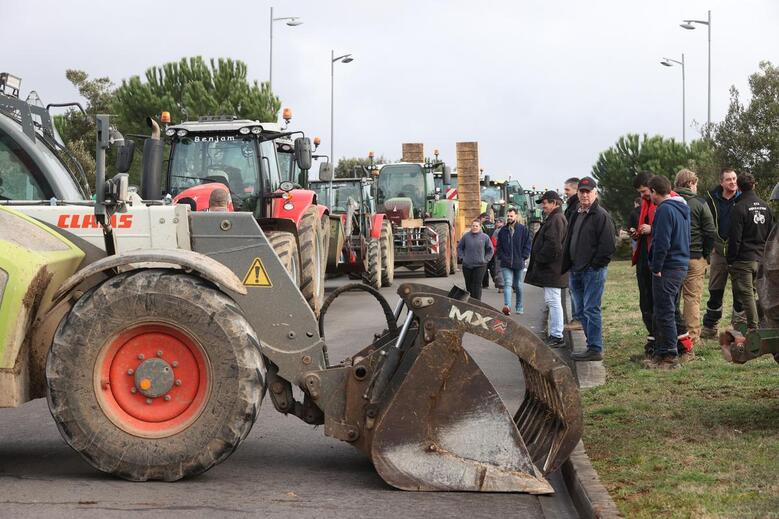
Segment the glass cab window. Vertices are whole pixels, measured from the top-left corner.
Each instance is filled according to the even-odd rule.
[[[48,184],[42,172],[27,153],[6,133],[0,130],[0,200],[46,200],[54,196],[52,189]]]

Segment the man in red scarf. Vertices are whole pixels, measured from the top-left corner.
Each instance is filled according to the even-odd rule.
[[[632,264],[636,266],[636,274],[639,291],[639,305],[641,310],[642,318],[648,333],[645,349],[645,354],[648,359],[654,355],[655,338],[653,330],[653,317],[652,274],[649,264],[649,251],[652,239],[652,227],[657,206],[652,202],[649,182],[654,175],[651,171],[645,171],[637,174],[633,182],[634,187],[641,197],[640,213],[637,227],[630,229],[631,237],[637,242],[632,257]],[[676,320],[677,326],[679,354],[689,353],[692,349],[692,343],[677,303],[676,310]],[[678,196],[672,190],[671,196]]]

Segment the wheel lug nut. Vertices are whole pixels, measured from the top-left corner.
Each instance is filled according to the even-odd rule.
[[[171,400],[171,396],[169,395],[165,395],[164,398],[165,401],[169,401]]]
[[[134,371],[134,370],[130,368],[129,370],[128,368],[127,374],[129,375],[133,375]]]
[[[157,357],[161,357],[163,356],[163,352],[160,350],[159,349],[156,353]]]
[[[176,379],[175,381],[175,385],[177,386],[181,386],[182,382],[180,379]]]
[[[131,393],[135,394],[137,391],[136,387],[133,387],[130,389]]]
[[[178,361],[173,361],[172,363],[172,367],[177,368],[179,364]]]
[[[146,400],[146,404],[150,404],[152,403],[152,399],[151,398],[147,398]]]
[[[145,358],[146,357],[142,354],[140,354],[136,357],[140,360],[144,360]]]

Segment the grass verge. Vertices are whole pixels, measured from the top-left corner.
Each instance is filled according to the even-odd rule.
[[[697,351],[699,359],[669,373],[645,370],[630,357],[642,354],[646,334],[640,315],[634,269],[627,260],[610,264],[603,303],[607,384],[583,391],[585,423],[584,440],[587,451],[599,475],[620,509],[628,517],[779,517],[779,366],[769,355],[739,366],[723,361],[716,341],[707,341]],[[731,308],[728,295],[723,308]],[[704,289],[704,305],[708,295]]]

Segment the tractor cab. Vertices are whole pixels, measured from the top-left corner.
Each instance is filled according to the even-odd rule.
[[[378,179],[377,200],[379,211],[389,214],[393,212],[401,212],[401,219],[416,218],[423,218],[428,210],[428,193],[432,190],[427,186],[433,186],[433,172],[424,169],[420,164],[403,163],[385,165],[381,167]]]
[[[218,183],[228,188],[235,210],[271,214],[270,206],[276,192],[285,180],[277,151],[277,139],[287,136],[277,124],[223,116],[215,117],[201,117],[198,121],[169,126],[166,130],[171,146],[167,177],[168,192],[180,202],[184,193],[198,193],[197,187]],[[295,168],[303,169],[300,159],[304,145],[288,141],[292,153],[284,154],[284,161],[295,161]],[[198,200],[195,209],[200,209]]]

